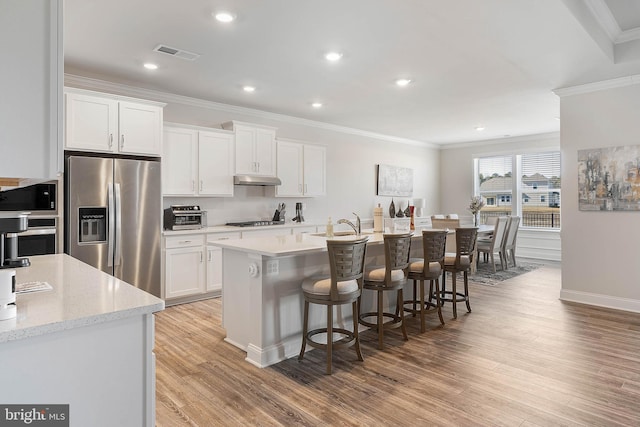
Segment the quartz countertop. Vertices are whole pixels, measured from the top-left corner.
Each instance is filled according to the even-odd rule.
[[[283,224],[264,226],[255,226],[245,227],[221,225],[211,226],[190,230],[163,230],[163,235],[178,235],[201,234],[214,233],[237,232],[243,232],[257,230],[266,230],[270,229],[291,228],[314,227],[321,225],[313,222],[304,222],[302,223],[292,222]]]
[[[30,256],[30,267],[16,268],[16,284],[38,281],[49,283],[53,289],[39,292],[17,294],[16,300],[17,310],[17,318],[0,321],[0,342],[6,342],[109,321],[156,312],[164,309],[164,301],[76,259],[66,254]]]
[[[323,236],[317,235],[320,233],[307,233],[303,234],[281,236],[248,238],[216,241],[208,244],[228,249],[230,249],[272,257],[291,256],[323,251],[327,251],[326,242],[328,238]],[[368,237],[368,244],[381,244],[383,241],[383,234],[364,231],[361,237]],[[331,237],[332,240],[353,240],[357,237],[352,234]],[[413,238],[421,240],[422,236],[419,234],[414,234]]]

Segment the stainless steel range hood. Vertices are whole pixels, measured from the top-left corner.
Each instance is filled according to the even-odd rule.
[[[277,177],[260,176],[240,175],[236,175],[234,178],[234,185],[257,186],[276,186],[281,185],[281,180]]]

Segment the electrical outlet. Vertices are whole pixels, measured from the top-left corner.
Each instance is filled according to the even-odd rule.
[[[266,264],[266,273],[268,276],[272,276],[280,274],[279,273],[279,261],[277,260],[268,260]]]

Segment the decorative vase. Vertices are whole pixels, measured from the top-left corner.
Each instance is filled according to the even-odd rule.
[[[404,213],[401,207],[402,206],[399,206],[398,211],[396,214],[397,219],[398,218],[402,218],[404,217]]]
[[[389,208],[389,214],[390,218],[394,218],[395,216],[395,205],[393,199],[393,197],[390,205]]]
[[[478,213],[474,213],[474,226],[477,227],[479,223],[479,217]]]

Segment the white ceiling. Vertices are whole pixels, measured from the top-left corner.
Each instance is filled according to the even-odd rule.
[[[65,72],[139,87],[277,113],[419,141],[443,144],[559,131],[559,100],[552,90],[640,73],[639,1],[635,0],[210,0],[65,0]],[[188,61],[152,51],[159,43],[200,54],[199,60]],[[238,15],[234,24],[220,24],[210,14],[224,8]],[[322,56],[331,49],[344,53],[339,63],[330,63]],[[393,82],[403,76],[413,81],[402,89]],[[146,62],[158,63],[159,70],[149,71],[141,66]],[[244,84],[258,87],[251,95],[240,90]],[[310,104],[317,100],[325,105],[320,109],[312,109]]]

